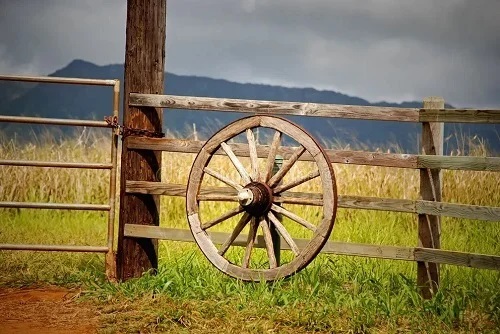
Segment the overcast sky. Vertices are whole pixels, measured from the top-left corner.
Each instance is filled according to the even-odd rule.
[[[500,107],[500,0],[237,0],[168,0],[166,69],[172,73],[208,76],[242,82],[264,83],[334,90],[376,101],[422,100],[424,96],[441,95],[448,102],[461,107]],[[124,62],[126,0],[0,0],[0,74],[48,74],[65,66],[76,57],[101,65]]]

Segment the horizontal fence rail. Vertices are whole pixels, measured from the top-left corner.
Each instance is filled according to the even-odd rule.
[[[439,202],[419,200],[393,199],[388,198],[353,196],[338,196],[338,206],[342,208],[388,211],[434,215],[490,221],[500,221],[500,207],[493,207]],[[186,193],[186,186],[182,184],[176,184],[156,182],[140,181],[126,181],[126,193],[148,194],[185,197]],[[274,199],[283,203],[294,204],[317,205],[322,205],[322,195],[319,193],[310,193],[290,192],[286,191],[281,196]],[[205,187],[200,190],[200,199],[211,200],[230,201],[237,202],[238,200],[236,191],[232,188],[226,187]]]
[[[118,83],[119,85],[119,80],[111,79],[98,79],[76,78],[58,77],[36,76],[29,76],[7,75],[0,75],[0,81],[11,81],[26,82],[43,83],[66,84],[85,85],[108,86],[114,86]]]
[[[232,99],[198,97],[149,94],[141,94],[131,93],[129,103],[132,106],[140,106],[157,107],[173,109],[186,109],[212,111],[222,111],[279,115],[311,116],[324,117],[376,120],[410,122],[418,122],[419,113],[419,109],[387,107],[362,106],[308,103]]]
[[[464,156],[450,156],[428,155],[417,155],[417,168],[429,168],[438,169],[459,170],[482,171],[500,171],[500,157],[486,157]]]
[[[110,205],[92,204],[55,203],[26,202],[0,202],[0,208],[12,208],[43,209],[48,209],[71,210],[99,211],[110,211]]]
[[[37,124],[44,125],[55,125],[76,126],[93,127],[108,128],[112,127],[105,121],[86,120],[66,119],[48,118],[27,117],[19,116],[6,116],[0,115],[0,122],[19,123]]]
[[[420,188],[422,199],[416,200],[355,196],[338,196],[338,207],[350,209],[379,210],[414,214],[418,215],[419,247],[384,246],[330,241],[323,247],[322,253],[328,253],[413,261],[418,263],[418,283],[425,285],[428,293],[434,284],[439,285],[439,275],[433,269],[439,264],[450,264],[478,268],[500,270],[500,256],[459,252],[439,249],[439,236],[437,248],[426,239],[422,241],[421,234],[425,229],[421,222],[426,219],[432,238],[436,224],[440,225],[439,217],[443,216],[496,222],[500,222],[500,207],[496,207],[449,203],[441,201],[440,170],[500,171],[500,157],[444,156],[442,150],[443,122],[499,124],[500,120],[500,110],[486,109],[445,109],[442,98],[429,98],[424,101],[424,108],[399,108],[248,100],[131,93],[129,101],[130,106],[196,110],[238,112],[258,114],[306,116],[409,122],[422,122],[422,146],[426,154],[403,154],[329,149],[325,151],[332,163],[416,169],[420,170],[421,183]],[[147,150],[197,154],[204,145],[204,141],[161,138],[149,138],[130,136],[124,140],[127,148],[134,150]],[[141,238],[162,239],[192,242],[193,238],[188,230],[126,224],[124,228],[125,236]],[[125,189],[126,193],[177,196],[186,197],[186,186],[182,184],[126,180]],[[323,206],[323,196],[319,193],[303,193],[286,191],[273,198],[276,203]],[[199,190],[198,200],[238,202],[237,192],[231,188],[205,187]],[[248,143],[230,143],[230,147],[235,156],[268,159],[270,147],[266,145],[254,145],[252,154]],[[214,243],[222,244],[228,240],[229,233],[215,232],[209,233]],[[280,146],[277,153],[287,160],[296,152],[296,148]],[[247,247],[247,236],[239,235],[232,245]],[[255,246],[265,248],[265,242],[260,235]],[[314,161],[311,155],[306,152],[299,160]],[[304,247],[308,240],[295,240],[297,245]],[[426,276],[422,277],[422,265],[426,266]],[[283,249],[288,249],[288,243],[282,240]],[[213,154],[226,155],[220,150]]]
[[[62,245],[44,245],[22,244],[0,244],[0,250],[15,250],[38,251],[52,251],[59,252],[57,251],[73,252],[84,252],[107,253],[109,250],[109,248],[105,246],[84,246]]]
[[[440,250],[441,216],[496,222],[500,222],[500,207],[448,203],[442,201],[442,170],[454,170],[500,172],[500,157],[443,156],[444,122],[457,123],[500,124],[500,110],[490,109],[447,109],[441,97],[428,97],[423,102],[423,108],[403,108],[268,101],[130,93],[128,105],[136,107],[149,107],[188,110],[235,112],[264,115],[306,116],[421,123],[422,134],[420,144],[422,154],[403,154],[329,149],[325,151],[332,163],[403,168],[419,170],[420,180],[420,200],[356,196],[338,196],[339,208],[389,211],[414,214],[417,218],[419,247],[400,247],[328,241],[321,252],[328,253],[413,261],[417,261],[417,283],[421,288],[423,298],[431,298],[439,284],[439,264],[448,264],[478,268],[500,270],[500,256]],[[125,139],[124,144],[128,149],[197,154],[205,144],[194,135],[194,140],[186,140],[163,138],[143,138],[132,136]],[[124,234],[128,237],[175,240],[192,242],[193,238],[188,230],[129,224],[124,224]],[[125,180],[125,193],[176,196],[186,196],[186,185],[167,183]],[[228,149],[233,155],[250,158],[253,165],[258,164],[257,158],[269,159],[270,146],[251,143],[250,136],[247,143],[230,143]],[[284,191],[273,198],[276,203],[324,206],[323,194]],[[233,188],[203,187],[197,194],[197,200],[238,202],[237,192]],[[225,244],[235,233],[208,233],[215,244]],[[287,160],[295,159],[296,148],[280,146],[277,153]],[[239,235],[231,245],[248,247],[247,236]],[[307,152],[298,159],[304,161],[315,161]],[[260,235],[255,246],[263,248],[267,245]],[[294,242],[303,248],[308,241],[299,239]],[[230,155],[220,150],[210,154]],[[282,239],[283,250],[290,245]]]
[[[432,109],[365,106],[307,103],[274,101],[268,101],[201,97],[130,93],[129,105],[139,107],[154,107],[174,109],[188,109],[195,110],[236,112],[277,115],[285,115],[308,116],[373,120],[408,122],[447,122],[470,123],[500,123],[500,110],[486,109]]]
[[[9,166],[32,167],[45,167],[66,168],[89,169],[112,169],[113,165],[109,163],[86,163],[64,162],[42,161],[18,160],[0,160],[0,165]]]
[[[331,254],[358,256],[396,260],[417,261],[421,261],[470,267],[484,269],[500,269],[500,256],[488,255],[415,247],[386,246],[343,242],[328,241],[322,249],[320,253]],[[130,224],[125,225],[124,234],[128,237],[160,239],[176,241],[194,242],[191,231],[185,229],[163,228],[165,227]],[[230,233],[218,232],[210,232],[211,239],[216,244],[223,244],[230,235]],[[232,245],[245,247],[247,243],[247,235],[240,234],[234,241]],[[259,235],[256,240],[254,247],[265,248],[265,243],[263,237]],[[304,248],[309,240],[293,239],[299,248]],[[281,249],[286,250],[291,250],[286,241],[281,239]]]
[[[405,168],[415,169],[428,168],[436,168],[456,170],[495,171],[500,171],[500,157],[441,156],[419,155],[360,151],[338,150],[326,149],[325,151],[332,163]],[[126,139],[128,148],[139,150],[151,150],[184,153],[198,153],[203,145],[203,141],[182,140],[178,139],[159,138],[137,137],[131,136]],[[249,149],[247,144],[229,144],[235,154],[242,157],[249,157]],[[269,146],[265,145],[257,145],[257,153],[259,158],[267,158],[269,150]],[[278,153],[286,159],[290,157],[296,148],[290,147],[280,147]],[[307,151],[298,159],[302,161],[313,161],[313,159]],[[221,155],[225,154],[221,149],[214,154]]]
[[[417,168],[417,161],[416,156],[405,154],[395,154],[376,152],[350,151],[335,150],[324,150],[332,162],[336,163],[392,167],[409,168]],[[203,145],[204,141],[196,141],[162,138],[131,137],[126,138],[128,148],[138,150],[151,150],[184,153],[198,153]],[[247,144],[228,144],[237,156],[244,157],[249,157],[249,149]],[[269,146],[265,145],[256,145],[258,158],[267,158],[269,151]],[[280,147],[278,153],[286,159],[290,157],[294,151],[294,147]],[[314,161],[311,155],[307,151],[298,159],[301,161]],[[218,150],[215,154],[220,156],[225,154],[222,150]]]
[[[434,110],[426,109],[421,109],[419,112],[419,122],[437,122],[460,123],[485,123],[496,124],[500,123],[500,110],[486,109],[438,109]]]

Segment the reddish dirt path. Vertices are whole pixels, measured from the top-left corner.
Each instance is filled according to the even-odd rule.
[[[79,292],[76,290],[71,290],[58,287],[32,288],[21,289],[7,288],[0,287],[0,333],[5,334],[37,333],[44,334],[50,334],[77,333],[85,334],[96,333],[98,328],[97,323],[96,311],[91,308],[88,304],[74,302]]]

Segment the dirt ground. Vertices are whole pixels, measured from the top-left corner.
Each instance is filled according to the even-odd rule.
[[[85,334],[96,333],[98,328],[97,315],[96,311],[88,304],[74,301],[79,294],[79,290],[71,290],[58,287],[30,288],[25,288],[17,289],[0,287],[0,333],[5,334],[37,333],[42,334],[50,334],[77,333]]]

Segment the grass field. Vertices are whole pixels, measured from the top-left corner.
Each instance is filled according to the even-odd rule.
[[[335,332],[358,333],[392,333],[411,332],[444,333],[498,332],[500,325],[500,272],[442,265],[442,287],[433,299],[425,301],[420,298],[415,285],[416,263],[329,255],[321,255],[303,271],[289,279],[272,283],[243,283],[220,274],[202,255],[195,244],[163,241],[159,246],[160,266],[157,276],[148,275],[120,284],[106,283],[104,276],[103,255],[5,251],[0,253],[0,284],[11,286],[54,284],[68,286],[80,286],[83,290],[81,299],[90,300],[98,308],[103,332],[151,332],[228,333],[237,332],[260,333],[328,333]],[[106,204],[109,172],[15,167],[0,167],[0,200]],[[0,243],[26,243],[106,245],[106,213],[0,209]],[[390,245],[413,246],[417,244],[417,224],[415,215],[377,211],[339,209],[331,240]],[[373,167],[334,165],[339,194],[418,199],[419,171]],[[87,135],[60,142],[44,137],[34,144],[22,145],[5,139],[0,146],[0,159],[15,159],[100,162],[109,160],[109,140],[101,136]],[[442,218],[442,248],[453,250],[500,255],[500,223]],[[444,175],[443,201],[470,204],[500,206],[500,178],[495,173],[446,171]],[[164,153],[162,176],[164,181],[185,184],[193,155]],[[183,198],[162,197],[161,226],[187,228]],[[213,163],[230,176],[236,173],[224,159],[215,159]],[[317,213],[314,208],[295,208],[303,216],[313,220]],[[221,204],[209,204],[205,209],[215,216],[225,210]],[[303,163],[290,172],[291,176],[313,167],[309,163]],[[313,182],[302,187],[301,191],[318,191],[318,185]],[[292,231],[294,236],[301,236],[301,231]],[[480,154],[485,154],[484,147],[479,147]]]

